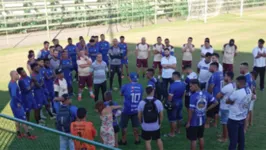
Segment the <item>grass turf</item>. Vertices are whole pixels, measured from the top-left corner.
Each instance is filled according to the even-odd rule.
[[[205,37],[209,37],[216,52],[220,52],[224,43],[228,42],[230,38],[234,38],[238,47],[239,53],[235,60],[234,71],[238,76],[239,70],[239,64],[246,60],[250,65],[250,71],[253,63],[253,59],[251,53],[253,47],[257,45],[257,39],[265,37],[266,29],[264,26],[266,22],[265,16],[266,10],[252,11],[246,12],[242,18],[232,14],[223,15],[209,20],[207,24],[197,21],[187,22],[183,21],[154,25],[136,29],[115,35],[117,37],[124,35],[129,45],[130,54],[129,57],[129,67],[130,71],[135,71],[135,57],[133,52],[135,48],[135,44],[139,42],[141,37],[146,37],[147,43],[154,44],[158,35],[171,40],[171,44],[175,46],[176,54],[178,62],[177,69],[179,72],[181,69],[181,45],[186,42],[187,37],[192,36],[197,49],[193,55],[193,68],[196,69],[196,63],[200,60],[199,53],[199,48]],[[0,150],[12,149],[33,150],[37,149],[44,150],[53,149],[58,149],[59,145],[59,139],[58,135],[35,129],[33,133],[39,136],[38,140],[32,141],[27,141],[15,138],[14,129],[14,123],[1,118],[0,125]],[[29,47],[10,49],[4,49],[0,51],[0,95],[1,99],[0,106],[0,112],[5,114],[12,115],[9,105],[9,95],[7,90],[7,86],[9,79],[9,71],[21,66],[25,67],[27,59],[27,50],[34,49],[36,53],[42,46],[40,44]],[[266,113],[264,109],[266,105],[263,101],[266,92],[262,92],[258,91],[258,99],[255,104],[254,126],[249,129],[246,135],[246,150],[261,150],[266,149],[266,145],[264,141],[266,132],[265,127],[266,121],[264,120]],[[185,150],[189,149],[189,142],[186,138],[185,132],[185,128],[183,127],[180,134],[173,138],[162,138],[166,150],[172,150],[176,149]],[[89,93],[85,91],[83,100],[79,103],[74,97],[73,104],[79,107],[86,107],[88,111],[87,119],[93,122],[99,132],[100,120],[98,115],[94,111],[94,101],[88,97]],[[222,150],[227,149],[228,143],[222,143],[217,142],[216,134],[220,132],[221,127],[205,130],[205,150]],[[144,142],[136,147],[134,144],[133,134],[129,122],[128,135],[128,145],[119,147],[124,150],[144,149]],[[161,131],[163,134],[169,132],[169,124],[166,118],[166,112]],[[119,96],[119,92],[113,92],[114,101],[115,100],[122,104],[122,97]],[[47,121],[47,127],[54,127],[54,121]],[[139,82],[145,85],[147,80],[140,78]],[[187,113],[183,110],[184,121],[186,121]],[[116,79],[113,87],[118,87]],[[152,148],[157,149],[154,142]],[[77,92],[77,86],[75,83],[75,92]],[[124,78],[123,83],[129,82]],[[149,67],[151,65],[152,59],[150,59]],[[99,136],[95,139],[99,142]],[[62,46],[67,43],[61,42]],[[33,114],[32,119],[33,122]]]

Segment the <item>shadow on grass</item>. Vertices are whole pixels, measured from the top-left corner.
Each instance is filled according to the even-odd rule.
[[[6,120],[1,119],[0,124],[0,135],[2,140],[0,140],[0,145],[1,145],[5,145],[3,149],[18,149],[33,150],[37,149],[44,150],[53,150],[58,149],[59,145],[59,136],[54,134],[43,131],[43,130],[36,129],[32,132],[37,135],[38,139],[34,141],[31,141],[23,139],[15,139],[15,127],[13,122]],[[99,133],[100,123],[99,115],[94,111],[94,101],[88,96],[89,94],[86,90],[84,93],[84,99],[79,103],[74,97],[73,101],[73,105],[80,107],[84,107],[88,109],[87,119],[93,122],[95,126]],[[257,127],[255,126],[251,128],[251,132],[248,133],[246,137],[247,144],[246,148],[253,150],[253,146],[257,149],[266,149],[266,146],[263,142],[263,140],[253,140],[256,139],[265,139],[265,135],[266,133],[265,129],[261,132],[262,126]],[[165,150],[171,150],[176,149],[185,150],[189,149],[189,142],[186,138],[185,131],[184,127],[182,127],[180,136],[179,134],[174,138],[166,138],[162,137],[164,144]],[[211,150],[214,146],[216,150],[222,150],[227,149],[227,144],[221,144],[216,141],[216,133],[221,130],[212,128],[205,131],[205,138],[206,142],[205,147],[206,150]],[[237,76],[239,73],[239,66],[241,62],[245,61],[249,63],[251,69],[253,59],[251,53],[243,53],[241,51],[235,59],[234,70]],[[144,149],[144,143],[136,146],[134,143],[133,133],[131,128],[131,124],[129,122],[128,135],[128,146],[121,146],[120,148],[124,150],[129,150]],[[0,91],[1,101],[0,105],[0,109],[2,113],[12,114],[8,104],[9,100],[9,93],[6,91]],[[266,106],[266,104],[260,101],[256,105],[256,109],[261,111],[257,112],[254,119],[254,123],[264,124],[265,126],[266,122],[265,119],[261,120],[266,114],[263,110]],[[136,43],[129,43],[129,71],[136,71],[136,57],[134,53]],[[175,54],[177,57],[177,70],[181,71],[182,52],[180,47],[175,47]],[[197,49],[193,54],[193,68],[196,72],[196,66],[200,59],[200,51],[201,50]],[[165,118],[162,125],[161,133],[164,134],[169,132],[169,124],[166,118],[167,117],[165,112]],[[113,93],[113,99],[122,105],[123,99],[120,95],[118,90]],[[54,121],[47,120],[47,126],[53,128],[54,128]],[[185,109],[183,110],[184,124],[188,116]],[[141,83],[145,86],[147,81],[146,79],[140,78],[139,81]],[[114,79],[114,87],[118,87],[117,76]],[[261,92],[257,94],[260,98],[266,96],[266,94]],[[149,67],[151,67],[153,59],[149,58]],[[123,84],[130,82],[126,79],[123,79]],[[220,62],[222,59],[221,50],[217,50],[221,57]],[[75,82],[74,87],[76,93],[77,91],[77,85]],[[153,149],[156,149],[156,145],[152,143]],[[96,141],[100,141],[99,134]],[[34,121],[32,113],[31,121],[35,122]],[[119,138],[121,138],[121,133],[119,133]],[[0,150],[2,147],[0,146]]]

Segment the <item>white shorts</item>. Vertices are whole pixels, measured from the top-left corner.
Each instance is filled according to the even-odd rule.
[[[253,111],[255,100],[252,100],[250,103],[249,111]]]

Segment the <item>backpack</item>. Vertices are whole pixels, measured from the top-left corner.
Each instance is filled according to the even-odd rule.
[[[65,106],[61,105],[59,109],[59,111],[56,118],[56,129],[63,132],[68,133],[70,132],[71,120],[71,115],[70,108],[69,106]]]
[[[146,123],[153,123],[157,122],[158,118],[159,120],[159,115],[158,110],[155,103],[156,99],[150,100],[145,99],[145,101],[144,99],[145,103],[143,113],[143,121]]]

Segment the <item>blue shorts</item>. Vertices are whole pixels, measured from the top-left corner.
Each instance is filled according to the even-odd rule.
[[[172,110],[168,110],[167,113],[168,118],[169,122],[174,122],[179,121],[183,119],[182,114],[182,107],[183,109],[182,101],[178,101],[180,102],[176,102],[173,106],[173,109]]]
[[[128,64],[128,59],[122,59],[121,62],[121,64],[126,65]]]
[[[12,104],[10,104],[11,109],[13,114],[15,118],[23,120],[26,120],[26,117],[25,112],[23,107],[22,105],[19,109],[17,106],[12,106]]]
[[[47,98],[50,100],[53,100],[54,98],[54,88],[48,88],[48,94]]]
[[[23,104],[22,104],[24,108],[25,113],[26,112],[30,112],[33,108],[34,110],[36,106],[34,98],[32,94],[27,94],[29,95],[22,95],[22,100]]]
[[[229,110],[226,110],[220,109],[220,113],[219,111],[220,116],[220,120],[221,124],[226,125],[228,121],[229,114]]]
[[[47,103],[47,99],[45,95],[42,90],[37,90],[39,91],[34,92],[34,97],[36,104],[35,108],[37,109],[42,108],[43,104],[44,106],[45,100]]]

